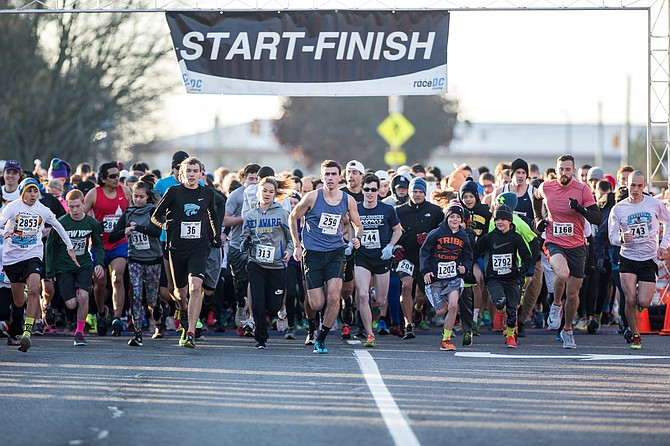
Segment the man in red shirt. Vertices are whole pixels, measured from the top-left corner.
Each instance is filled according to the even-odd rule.
[[[107,308],[105,304],[108,296],[107,287],[107,268],[111,268],[111,276],[113,300],[114,318],[112,325],[112,335],[119,336],[124,329],[121,319],[123,312],[125,296],[124,277],[128,253],[128,242],[125,237],[116,243],[109,243],[108,238],[116,223],[127,208],[131,198],[131,192],[129,188],[119,184],[119,170],[116,160],[101,165],[98,173],[97,186],[86,194],[83,209],[85,213],[92,211],[91,215],[101,224],[103,231],[103,244],[105,252],[105,274],[101,277],[94,277],[94,293],[96,304],[98,308],[97,325],[98,334],[104,336],[107,332]]]
[[[564,348],[576,348],[572,328],[572,322],[579,304],[579,292],[584,276],[585,263],[587,252],[585,244],[584,230],[585,220],[596,225],[600,224],[602,216],[588,185],[580,183],[574,178],[575,170],[574,158],[570,155],[562,155],[557,159],[556,172],[559,179],[544,181],[533,195],[533,209],[538,231],[542,232],[546,229],[546,247],[550,256],[550,264],[555,274],[554,287],[554,301],[551,307],[548,321],[550,329],[559,329],[561,321],[561,314],[565,316],[563,329],[560,333]],[[563,306],[562,298],[565,290],[566,300]],[[546,219],[544,218],[543,203],[546,207]]]

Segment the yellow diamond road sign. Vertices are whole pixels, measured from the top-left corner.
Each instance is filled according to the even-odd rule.
[[[415,132],[414,126],[400,113],[392,113],[385,120],[381,122],[377,128],[378,134],[392,147],[401,147]]]

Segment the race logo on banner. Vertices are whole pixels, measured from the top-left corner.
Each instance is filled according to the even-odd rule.
[[[170,12],[166,14],[186,90],[190,93],[236,94],[300,96],[369,96],[441,94],[447,92],[447,49],[449,22],[448,11],[302,11],[224,12],[216,11]]]

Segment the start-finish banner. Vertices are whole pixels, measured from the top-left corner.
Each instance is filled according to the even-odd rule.
[[[445,11],[310,11],[222,12],[218,11],[170,12],[166,14],[185,87],[189,93],[238,94],[299,96],[369,96],[441,94],[447,91],[447,47],[449,23],[449,13]]]

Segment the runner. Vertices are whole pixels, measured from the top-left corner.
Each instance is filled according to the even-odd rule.
[[[438,227],[444,220],[444,213],[440,207],[426,200],[426,182],[421,178],[413,178],[409,185],[410,197],[408,202],[395,208],[403,229],[403,233],[398,243],[403,248],[396,251],[395,258],[398,263],[396,270],[400,276],[402,284],[400,301],[404,315],[405,329],[404,339],[415,339],[413,316],[413,302],[412,295],[415,294],[416,298],[415,310],[417,318],[417,322],[421,322],[426,296],[424,292],[425,286],[423,280],[424,274],[420,273],[419,262],[419,251],[428,233]]]
[[[101,337],[107,334],[107,311],[106,302],[108,297],[107,282],[107,268],[111,268],[112,299],[114,314],[114,319],[112,323],[112,336],[120,336],[124,328],[121,319],[123,315],[125,296],[124,276],[127,263],[128,243],[126,237],[115,243],[108,242],[109,236],[120,217],[127,208],[131,198],[131,192],[129,188],[119,184],[119,169],[116,160],[101,165],[98,172],[97,186],[86,194],[83,209],[85,213],[92,211],[92,215],[103,227],[103,243],[105,251],[104,263],[105,267],[105,274],[99,278],[94,276],[94,295],[98,312],[97,321],[97,332]]]
[[[144,312],[143,297],[146,298],[147,307],[154,317],[156,324],[161,325],[162,308],[158,300],[159,283],[163,254],[159,239],[162,230],[150,220],[155,207],[155,196],[152,189],[152,185],[143,181],[138,181],[133,187],[132,197],[133,205],[122,215],[109,236],[109,242],[113,243],[125,237],[129,239],[128,267],[130,283],[132,288],[132,312],[134,332],[133,338],[128,342],[128,346],[143,346],[142,323]]]
[[[61,217],[59,221],[72,241],[79,266],[70,259],[65,242],[52,230],[47,238],[45,251],[46,278],[55,278],[61,296],[66,306],[70,310],[77,309],[76,317],[77,319],[74,337],[74,346],[85,346],[87,342],[84,336],[84,330],[89,307],[89,293],[93,276],[100,278],[104,275],[104,249],[102,241],[102,230],[98,221],[83,212],[84,193],[74,188],[66,196],[69,213]],[[94,267],[88,248],[92,244],[97,262]]]
[[[2,203],[7,203],[16,200],[21,196],[18,189],[19,183],[22,179],[23,172],[20,163],[15,160],[9,160],[5,162],[2,174],[4,182],[4,184],[1,189],[1,195]]]
[[[58,233],[65,243],[69,255],[75,265],[79,267],[71,240],[63,227],[52,212],[38,201],[40,195],[38,182],[32,178],[26,178],[18,186],[20,199],[14,200],[5,207],[0,215],[0,230],[5,240],[3,251],[3,268],[11,283],[14,305],[21,308],[26,302],[25,287],[28,287],[26,312],[23,335],[20,340],[19,351],[26,352],[32,345],[31,338],[34,322],[40,311],[40,281],[44,273],[43,262],[43,250],[42,233],[45,223],[51,224]]]
[[[210,247],[221,247],[219,220],[216,213],[216,201],[214,191],[210,188],[199,185],[203,165],[196,157],[189,157],[182,162],[180,170],[181,184],[168,189],[158,204],[152,216],[152,222],[167,231],[167,246],[172,274],[181,301],[186,302],[187,293],[191,296],[188,306],[188,328],[183,331],[184,345],[189,348],[195,348],[195,332],[202,305],[202,286],[206,270],[206,264]]]
[[[255,331],[256,348],[265,350],[269,338],[267,326],[267,315],[275,316],[282,307],[286,288],[287,274],[286,264],[293,253],[294,249],[289,227],[289,212],[276,200],[278,191],[290,187],[291,179],[278,182],[274,177],[265,177],[258,183],[257,198],[258,202],[256,206],[245,213],[240,244],[244,251],[249,251],[248,272],[250,279],[253,313],[256,322]]]
[[[437,227],[428,234],[420,250],[420,269],[425,285],[425,293],[437,314],[442,314],[446,311],[440,350],[449,351],[457,350],[451,341],[453,327],[458,311],[458,302],[460,294],[464,286],[463,278],[472,273],[473,253],[469,237],[462,225],[464,218],[464,209],[458,201],[453,201],[446,210],[446,217]]]
[[[524,275],[532,265],[531,253],[522,237],[515,231],[513,223],[513,211],[509,206],[502,204],[496,208],[494,215],[495,229],[479,238],[475,246],[475,259],[483,255],[485,264],[484,271],[485,279],[490,298],[495,305],[498,312],[506,311],[506,324],[505,343],[508,348],[516,348],[517,309],[520,303],[521,289],[524,279]]]
[[[668,254],[668,245],[670,238],[670,213],[660,200],[645,195],[646,177],[641,171],[635,171],[628,176],[629,197],[616,204],[610,212],[608,224],[609,238],[612,245],[621,246],[619,257],[619,274],[625,298],[625,313],[628,324],[633,335],[630,348],[639,350],[642,346],[638,323],[638,313],[649,307],[656,289],[656,279],[658,271],[657,259],[667,260]],[[659,244],[659,224],[663,222],[663,237]]]
[[[355,279],[357,295],[356,302],[367,336],[365,347],[376,347],[376,340],[372,325],[372,315],[370,305],[370,291],[371,279],[374,278],[375,300],[377,305],[381,308],[385,308],[387,303],[391,262],[393,255],[393,248],[400,238],[402,231],[397,215],[393,207],[379,201],[378,192],[380,185],[380,179],[374,174],[367,174],[362,177],[364,201],[357,205],[360,218],[363,229],[363,237],[361,241],[361,247],[356,254]]]
[[[580,183],[574,179],[575,169],[574,158],[568,154],[558,157],[556,169],[558,179],[544,181],[534,193],[533,206],[537,229],[540,233],[546,228],[546,247],[549,253],[551,266],[555,274],[554,287],[554,301],[551,306],[548,323],[550,329],[559,329],[561,322],[561,316],[565,316],[564,328],[560,333],[564,348],[576,348],[572,328],[572,323],[579,304],[579,291],[583,281],[586,253],[584,232],[585,220],[593,224],[600,224],[602,215],[587,185]],[[547,220],[543,218],[543,202],[547,209]],[[566,291],[566,301],[564,306],[561,298]]]
[[[324,320],[314,345],[314,353],[326,354],[325,340],[338,315],[345,260],[344,256],[345,244],[342,237],[347,218],[353,224],[356,236],[352,240],[355,249],[359,248],[362,229],[355,199],[337,188],[341,177],[341,167],[336,161],[326,160],[321,165],[321,179],[324,184],[323,188],[307,193],[290,214],[290,225],[293,242],[295,247],[294,258],[298,261],[303,260],[303,245],[304,249],[303,265],[307,289],[307,300],[306,311],[310,311],[308,317],[315,318],[313,312],[320,311],[326,306]],[[297,221],[304,216],[305,222],[302,232],[302,247],[300,244]]]

